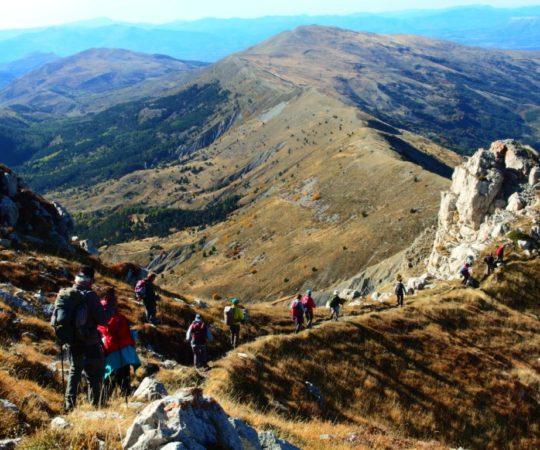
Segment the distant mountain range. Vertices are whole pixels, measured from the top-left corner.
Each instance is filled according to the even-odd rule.
[[[14,61],[36,52],[51,52],[61,56],[67,56],[91,48],[122,48],[138,52],[166,54],[179,59],[213,62],[235,52],[242,50],[276,34],[303,25],[317,25],[334,26],[350,30],[383,33],[420,35],[483,47],[530,50],[540,49],[540,7],[498,9],[489,7],[478,6],[438,10],[425,10],[378,14],[357,14],[341,16],[310,16],[266,17],[254,19],[206,19],[195,21],[178,21],[160,25],[119,23],[108,19],[99,19],[60,26],[28,30],[10,30],[0,31],[0,63]]]
[[[116,49],[91,49],[66,58],[56,59],[22,76],[0,90],[0,107],[8,107],[24,116],[29,114],[36,118],[40,114],[71,116],[104,109],[118,103],[158,95],[173,87],[177,87],[183,74],[207,65],[203,63],[180,61],[165,55],[151,55]]]

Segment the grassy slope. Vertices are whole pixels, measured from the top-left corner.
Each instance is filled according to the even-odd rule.
[[[277,423],[289,428],[285,423],[286,417],[310,421],[327,420],[360,425],[369,422],[383,425],[398,434],[423,439],[434,438],[449,445],[470,448],[537,448],[540,443],[540,428],[536,419],[540,413],[540,369],[537,350],[540,343],[540,320],[526,311],[538,309],[537,286],[540,270],[540,260],[525,262],[516,261],[509,264],[506,271],[486,281],[483,290],[468,290],[450,286],[436,294],[429,292],[407,301],[404,309],[364,315],[341,323],[328,323],[318,329],[295,336],[262,339],[241,349],[250,356],[246,360],[230,354],[213,373],[208,388],[211,393],[229,404],[234,412],[247,416],[265,411]],[[523,291],[537,292],[521,302],[520,311],[504,305],[485,292],[496,292],[497,297],[508,300],[516,297],[516,284]],[[306,392],[303,381],[311,381],[319,387],[325,398],[323,408]],[[288,412],[278,412],[273,406],[277,400]]]

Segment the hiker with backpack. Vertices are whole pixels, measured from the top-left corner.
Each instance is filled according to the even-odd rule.
[[[486,266],[486,277],[493,273],[495,268],[495,258],[494,258],[492,253],[490,253],[490,254],[484,257],[484,262]]]
[[[340,298],[338,289],[333,292],[333,297],[328,304],[331,309],[331,313],[330,320],[335,319],[333,320],[338,321],[340,309],[341,305],[344,304],[344,300]]]
[[[107,390],[107,396],[111,395],[114,389],[118,388],[122,396],[127,397],[131,392],[131,366],[136,370],[141,364],[135,349],[135,341],[133,338],[129,322],[125,316],[120,313],[114,288],[110,287],[105,293],[101,302],[104,307],[112,309],[113,313],[106,325],[99,325],[98,330],[102,337],[102,342],[105,355],[105,362],[107,370],[105,375]]]
[[[302,302],[302,298],[301,294],[297,294],[297,295],[291,304],[291,309],[290,307],[292,318],[296,326],[295,329],[295,333],[297,333],[303,329],[304,319],[304,308]]]
[[[461,267],[460,274],[463,279],[462,278],[462,283],[464,286],[468,286],[470,283],[470,277],[471,277],[469,269],[470,268],[470,264],[466,262],[462,268]]]
[[[243,309],[239,307],[239,299],[234,298],[229,302],[232,302],[230,306],[225,307],[224,312],[224,320],[226,325],[229,326],[230,331],[231,343],[232,347],[236,348],[238,345],[240,334],[240,325],[245,322],[245,317]]]
[[[496,255],[495,266],[498,266],[503,264],[504,262],[504,255],[506,244],[500,244],[496,250]]]
[[[302,299],[302,304],[304,308],[305,316],[307,324],[307,328],[311,328],[312,326],[314,314],[314,310],[316,307],[314,300],[311,295],[312,293],[311,289],[306,289],[306,293]]]
[[[401,275],[398,275],[397,278],[397,283],[396,283],[394,291],[397,299],[397,303],[396,306],[401,307],[403,307],[404,295],[406,290],[404,284],[403,284]]]
[[[105,369],[105,361],[100,336],[96,326],[107,324],[113,313],[111,306],[103,306],[98,296],[92,289],[95,278],[95,270],[90,266],[82,266],[76,276],[73,287],[61,290],[58,294],[51,320],[57,339],[61,345],[68,345],[68,350],[70,365],[64,404],[65,411],[71,411],[76,405],[77,393],[83,370],[88,378],[88,395],[90,403],[95,407],[100,407],[103,401],[102,385]]]
[[[156,304],[159,296],[156,294],[154,282],[156,277],[156,273],[150,273],[146,278],[138,281],[135,287],[135,293],[137,300],[143,304],[145,308],[146,322],[154,326],[157,324]]]
[[[203,320],[201,316],[197,314],[194,320],[191,324],[186,333],[186,339],[191,345],[194,357],[194,368],[208,368],[207,343],[212,341],[213,337],[209,328]]]

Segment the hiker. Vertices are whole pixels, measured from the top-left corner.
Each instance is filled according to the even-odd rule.
[[[97,325],[105,325],[110,319],[113,312],[110,306],[102,306],[99,298],[92,288],[95,278],[95,270],[90,266],[82,266],[77,274],[72,288],[62,289],[57,297],[51,322],[55,329],[55,333],[61,344],[67,344],[70,363],[64,406],[66,412],[71,411],[76,405],[77,393],[83,370],[88,378],[88,395],[90,403],[95,407],[101,406],[103,400],[102,395],[102,382],[104,377],[105,363],[100,336],[97,329]]]
[[[157,324],[156,304],[159,296],[155,292],[155,287],[154,282],[156,277],[156,273],[150,273],[146,278],[137,282],[135,289],[135,294],[137,299],[144,304],[146,316],[146,322],[154,326]]]
[[[129,323],[126,317],[120,313],[114,288],[110,287],[105,293],[100,303],[106,308],[112,309],[113,313],[106,325],[99,325],[98,330],[102,337],[102,342],[105,355],[106,372],[105,376],[108,396],[113,392],[115,388],[118,388],[122,396],[127,397],[131,392],[131,365],[136,370],[141,364],[135,349],[135,341],[133,338]]]
[[[201,316],[197,314],[194,320],[191,324],[186,333],[186,339],[191,345],[194,357],[194,368],[208,368],[207,343],[211,341],[213,337],[209,328],[203,320]]]
[[[462,267],[460,271],[460,275],[463,277],[462,284],[466,286],[468,286],[470,278],[470,273],[469,269],[470,267],[469,263],[465,263],[463,267]]]
[[[307,324],[307,328],[311,328],[313,320],[314,314],[314,310],[316,307],[314,300],[311,295],[312,293],[311,289],[306,289],[306,293],[302,299],[302,304],[304,308],[305,316]]]
[[[497,265],[495,266],[502,265],[504,261],[504,255],[506,244],[500,244],[496,250],[496,256],[495,265]]]
[[[304,308],[302,302],[302,298],[301,294],[297,294],[295,298],[291,304],[291,309],[290,307],[292,318],[296,326],[295,329],[295,333],[297,333],[303,329],[304,319]]]
[[[486,265],[486,276],[488,276],[493,273],[496,264],[495,263],[495,259],[492,253],[491,253],[484,257],[484,262]]]
[[[340,307],[344,302],[344,300],[339,297],[339,292],[340,291],[336,290],[333,293],[333,298],[330,300],[329,305],[332,311],[331,313],[330,320],[335,319],[333,320],[338,321],[340,309]]]
[[[396,306],[403,307],[404,295],[406,290],[404,284],[403,284],[401,275],[397,275],[397,282],[395,286],[395,290],[394,291],[397,298],[397,302]]]
[[[245,322],[245,317],[244,312],[239,306],[239,300],[234,297],[231,301],[231,306],[225,307],[224,312],[224,319],[225,323],[229,326],[230,330],[231,344],[233,348],[237,347],[239,341],[240,331],[240,325]]]

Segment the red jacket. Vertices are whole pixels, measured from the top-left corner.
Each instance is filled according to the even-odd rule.
[[[116,310],[106,326],[98,326],[98,330],[102,336],[103,347],[106,355],[128,346],[134,346],[135,344],[131,334],[128,320],[121,313]]]
[[[315,302],[311,296],[306,294],[303,298],[302,301],[302,303],[305,309],[307,310],[311,310],[315,308],[316,308]]]

